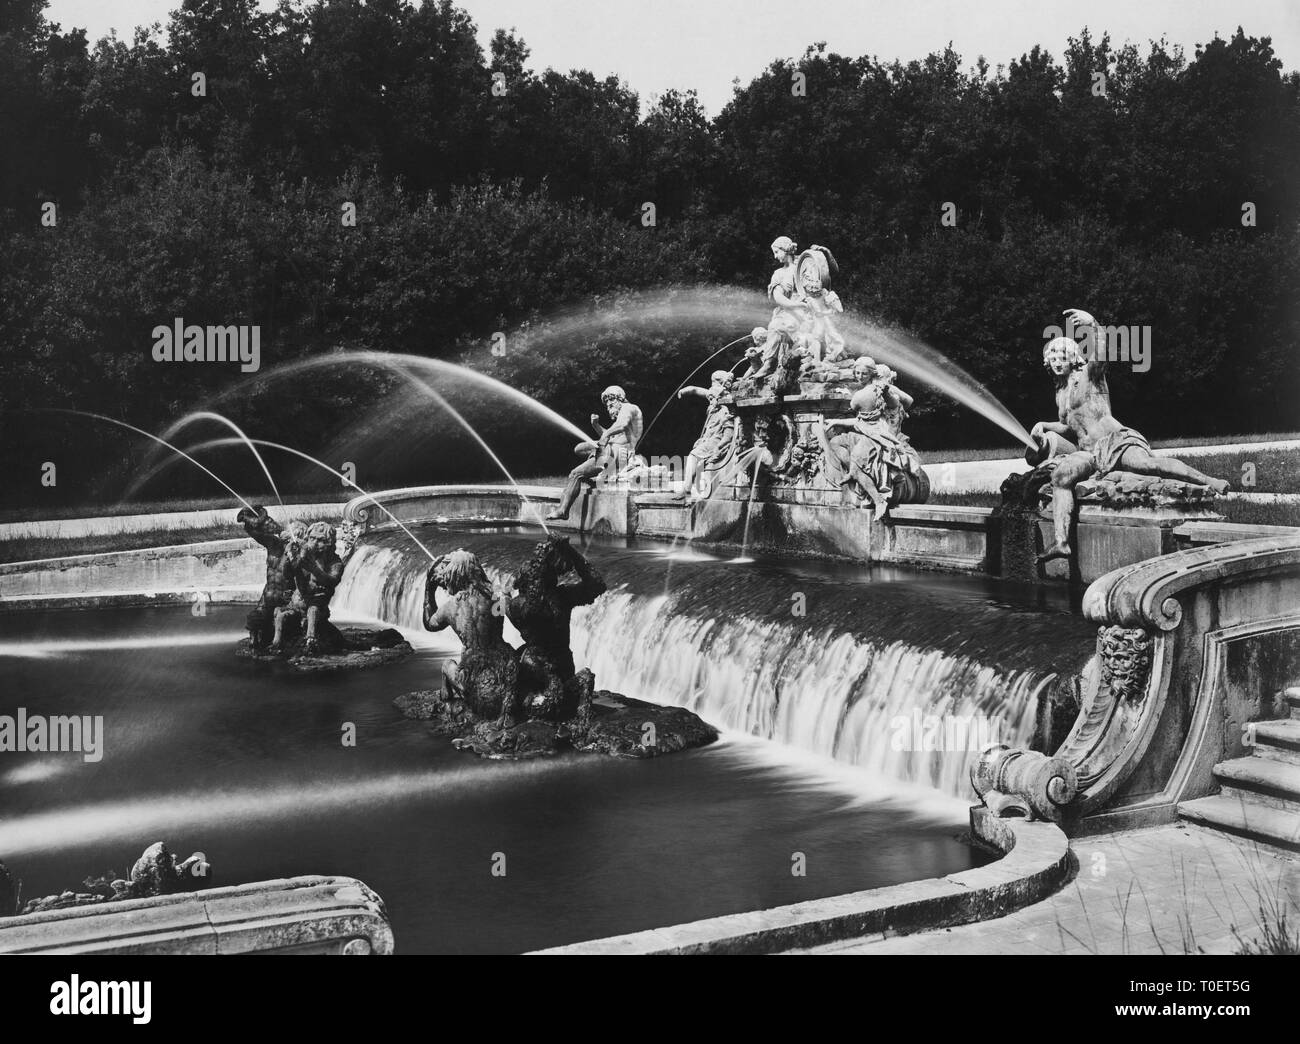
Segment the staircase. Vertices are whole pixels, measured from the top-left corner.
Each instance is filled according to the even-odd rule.
[[[1286,689],[1290,718],[1255,723],[1255,746],[1251,755],[1217,764],[1212,771],[1222,788],[1221,794],[1180,803],[1178,810],[1180,817],[1195,823],[1291,850],[1300,852],[1300,687]]]

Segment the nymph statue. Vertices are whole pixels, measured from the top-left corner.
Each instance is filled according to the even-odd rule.
[[[1056,337],[1043,348],[1043,363],[1054,376],[1058,421],[1041,421],[1029,433],[1036,443],[1044,444],[1053,433],[1079,447],[1061,458],[1051,475],[1054,543],[1039,556],[1039,561],[1068,557],[1073,553],[1068,542],[1069,528],[1074,509],[1074,486],[1091,476],[1120,470],[1208,487],[1219,495],[1227,491],[1227,481],[1213,478],[1169,456],[1154,456],[1146,439],[1139,432],[1120,423],[1112,414],[1107,381],[1107,353],[1102,329],[1088,312],[1071,308],[1064,313],[1075,327],[1085,329],[1093,346],[1087,359],[1074,338]]]
[[[813,427],[824,452],[823,465],[827,479],[857,497],[871,502],[875,519],[880,519],[892,503],[923,501],[928,494],[928,482],[921,467],[919,456],[901,431],[907,408],[912,405],[912,397],[894,385],[895,373],[887,366],[879,365],[871,372],[869,382],[849,400],[856,416],[851,420],[820,422]]]
[[[703,429],[687,457],[683,485],[676,495],[678,499],[685,499],[693,492],[702,469],[724,458],[733,444],[738,419],[733,407],[722,400],[730,393],[736,377],[728,370],[719,370],[712,373],[710,388],[684,387],[677,392],[678,399],[690,396],[704,398],[708,404]]]

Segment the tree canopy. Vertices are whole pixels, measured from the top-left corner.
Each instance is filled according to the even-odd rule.
[[[1141,48],[1083,28],[1054,56],[1049,41],[1002,67],[947,50],[905,62],[838,55],[815,43],[797,58],[775,60],[710,118],[688,86],[644,101],[619,78],[531,67],[529,48],[513,29],[498,29],[485,52],[470,16],[447,0],[283,0],[269,12],[249,0],[182,0],[167,24],[93,42],[46,20],[44,0],[0,8],[0,394],[4,463],[26,474],[86,432],[22,410],[50,406],[107,413],[152,431],[211,396],[260,433],[316,452],[393,390],[391,378],[375,374],[340,384],[317,372],[240,395],[237,369],[159,366],[149,355],[151,328],[173,321],[259,324],[266,368],[343,349],[399,351],[469,363],[580,419],[604,383],[624,383],[650,414],[702,358],[745,330],[675,320],[672,307],[646,311],[637,302],[700,285],[766,286],[775,235],[832,246],[843,269],[837,289],[851,311],[904,327],[972,374],[1027,423],[1051,412],[1039,360],[1043,327],[1075,305],[1117,324],[1152,327],[1152,369],[1114,380],[1117,413],[1152,436],[1295,428],[1300,287],[1300,74],[1284,71],[1268,40],[1231,32],[1185,53],[1161,40]],[[989,444],[1000,434],[959,406],[920,388],[912,436],[920,446]],[[566,470],[564,439],[513,440],[506,421],[480,400],[476,413],[511,466],[539,474]],[[432,454],[441,478],[487,476],[481,455],[439,455],[435,444],[425,455],[392,456],[384,482],[427,476]],[[88,481],[127,474],[138,449],[112,437],[79,448],[75,465]],[[682,452],[699,417],[670,408],[649,451]],[[512,351],[487,350],[496,331],[506,331]],[[17,484],[17,498],[36,497],[35,482]]]

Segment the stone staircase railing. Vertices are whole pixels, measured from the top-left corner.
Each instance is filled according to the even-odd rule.
[[[1073,729],[1051,760],[1053,768],[1038,765],[1033,776],[1035,792],[1024,797],[1043,817],[1060,820],[1070,833],[1082,834],[1174,821],[1181,805],[1210,796],[1225,784],[1272,794],[1261,777],[1297,768],[1234,771],[1223,766],[1250,753],[1243,737],[1286,714],[1285,687],[1294,676],[1300,649],[1300,533],[1289,533],[1193,548],[1116,569],[1092,583],[1084,595],[1083,614],[1098,625],[1097,653],[1084,678],[1082,706]],[[1021,752],[1003,749],[990,753],[979,767],[984,789],[996,791]]]

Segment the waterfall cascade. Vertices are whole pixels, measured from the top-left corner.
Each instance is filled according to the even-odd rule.
[[[573,644],[576,662],[594,670],[598,685],[654,702],[686,706],[713,724],[830,757],[896,781],[926,785],[953,796],[969,795],[968,767],[986,743],[1028,746],[1038,726],[1039,701],[1052,687],[1070,683],[1089,658],[1091,636],[1070,613],[1029,611],[982,597],[960,596],[953,580],[857,584],[849,587],[802,573],[755,575],[744,568],[711,562],[672,566],[661,555],[589,548],[611,589],[593,605],[573,613]],[[350,562],[334,605],[350,614],[382,620],[420,636],[425,558],[394,541],[360,545]],[[529,547],[528,538],[513,534],[513,552],[501,555],[505,535],[453,534],[451,548],[463,543],[478,551],[498,584]],[[805,596],[809,607],[803,615],[790,612],[790,588]]]

